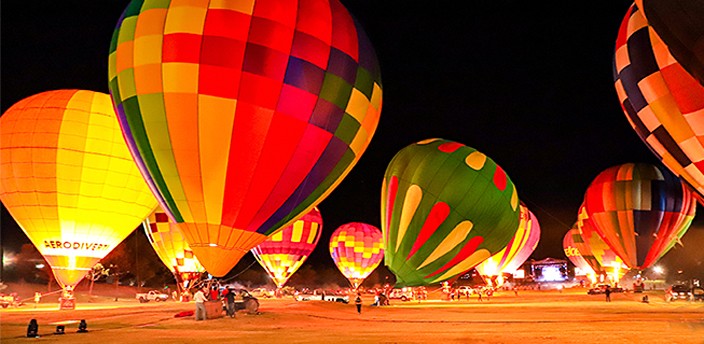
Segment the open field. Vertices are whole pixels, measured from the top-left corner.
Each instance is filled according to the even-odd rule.
[[[650,304],[638,302],[643,294],[612,294],[612,303],[605,303],[603,295],[587,296],[583,289],[555,291],[521,291],[517,297],[511,292],[498,293],[489,301],[479,302],[475,297],[457,302],[431,300],[420,303],[395,301],[389,307],[371,307],[372,296],[366,296],[362,314],[357,314],[354,305],[316,301],[297,302],[291,299],[260,299],[260,315],[239,313],[236,319],[222,318],[196,322],[193,318],[173,318],[177,312],[194,309],[194,304],[173,302],[140,304],[134,300],[79,302],[75,311],[58,311],[55,303],[42,303],[36,309],[30,304],[17,308],[0,309],[0,343],[25,343],[29,341],[79,343],[129,343],[134,342],[167,343],[444,343],[669,343],[704,344],[704,303],[674,302],[665,304],[661,294],[650,293]],[[53,335],[55,322],[87,319],[89,333],[76,333],[77,324],[66,325],[66,335]],[[32,317],[38,319],[40,339],[25,338],[27,324]]]

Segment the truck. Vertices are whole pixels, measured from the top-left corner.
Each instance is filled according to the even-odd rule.
[[[146,303],[153,300],[154,301],[159,302],[166,301],[169,299],[169,295],[164,293],[162,293],[156,290],[151,290],[146,293],[137,293],[135,297],[141,303]]]
[[[17,307],[22,306],[24,303],[15,295],[8,295],[0,294],[0,306],[2,306],[2,308],[6,308],[10,306]]]

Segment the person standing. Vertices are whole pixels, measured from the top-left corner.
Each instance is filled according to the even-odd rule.
[[[357,310],[358,314],[361,314],[362,304],[362,302],[361,293],[357,293],[356,300],[355,298],[355,303]]]
[[[34,297],[34,301],[35,303],[34,308],[37,308],[37,305],[40,303],[42,295],[40,292],[35,292]]]
[[[225,289],[227,292],[224,297],[225,297],[227,305],[227,315],[234,319],[235,315],[235,298],[236,294],[234,290],[235,289],[228,288],[230,289]]]
[[[205,288],[201,288],[196,292],[194,296],[194,300],[196,305],[196,311],[195,316],[197,321],[202,320],[206,320],[206,310],[205,303],[207,299],[203,290]]]
[[[209,298],[211,301],[215,301],[221,299],[219,298],[218,287],[214,285],[211,288],[209,296]]]
[[[611,289],[610,286],[607,285],[605,289],[605,294],[606,302],[611,302],[611,298],[610,297],[611,293]]]

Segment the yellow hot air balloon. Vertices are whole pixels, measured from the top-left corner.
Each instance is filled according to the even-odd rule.
[[[82,90],[60,90],[41,93],[27,98],[15,104],[0,117],[0,199],[13,217],[50,265],[58,282],[69,290],[78,283],[95,264],[106,255],[139,225],[156,208],[157,203],[132,158],[122,135],[110,98],[107,94]]]
[[[198,278],[205,270],[194,254],[177,224],[169,219],[167,214],[159,206],[143,223],[146,235],[159,258],[174,275],[181,291],[187,289],[191,281]]]

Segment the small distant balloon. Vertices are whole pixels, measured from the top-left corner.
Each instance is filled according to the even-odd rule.
[[[301,218],[290,225],[272,235],[263,242],[251,250],[255,258],[267,273],[278,288],[282,288],[288,280],[300,267],[306,260],[314,250],[319,240],[322,231],[323,221],[317,206]]]
[[[332,259],[340,271],[350,282],[355,289],[377,268],[384,256],[383,241],[381,231],[377,228],[371,225],[357,222],[353,222],[341,226],[333,232],[330,241],[330,252]]]
[[[565,235],[563,239],[563,249],[566,256],[570,261],[586,275],[595,276],[595,272],[588,262],[577,247],[577,243],[582,241],[581,235],[575,224]]]

